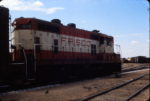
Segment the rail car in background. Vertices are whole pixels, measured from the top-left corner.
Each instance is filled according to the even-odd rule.
[[[114,49],[114,42],[113,37],[101,33],[95,30],[93,31],[89,31],[76,28],[75,24],[71,23],[66,26],[62,24],[60,20],[56,19],[50,21],[46,21],[34,18],[25,18],[21,17],[14,20],[12,24],[14,29],[12,35],[13,36],[11,44],[11,51],[12,52],[8,53],[9,48],[5,51],[0,51],[2,54],[6,52],[9,57],[3,61],[7,61],[3,67],[7,67],[3,70],[4,74],[3,78],[13,81],[21,80],[24,81],[29,80],[33,80],[41,82],[48,81],[52,82],[59,81],[67,81],[77,79],[82,79],[95,77],[108,74],[121,72],[121,63],[119,54],[115,54]],[[1,44],[8,46],[8,35],[9,35],[7,31],[9,30],[8,25],[8,21],[6,26],[7,30],[4,34],[2,30],[0,34],[4,36],[0,39],[1,41],[5,38],[7,38],[6,42],[1,42]],[[1,55],[1,59],[6,56]],[[0,22],[3,20],[1,17]],[[7,16],[6,18],[7,22],[8,20]]]

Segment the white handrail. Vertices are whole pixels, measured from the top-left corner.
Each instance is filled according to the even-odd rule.
[[[28,65],[26,53],[25,52],[23,48],[24,59],[25,58],[26,70],[26,79],[28,75],[28,70],[27,72],[28,66],[26,65]]]

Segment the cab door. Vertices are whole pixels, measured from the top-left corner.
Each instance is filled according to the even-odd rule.
[[[54,47],[53,51],[56,55],[58,52],[58,40],[56,39],[54,39]]]

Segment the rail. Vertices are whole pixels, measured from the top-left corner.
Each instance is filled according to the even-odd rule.
[[[147,84],[143,87],[130,96],[124,101],[129,101],[133,98],[139,94],[143,91],[150,86],[150,82],[149,84]],[[148,101],[149,101],[149,100],[148,99]]]
[[[116,44],[114,44],[114,49],[115,53],[122,55],[120,54],[122,54],[121,47],[120,45]]]
[[[40,85],[36,85],[35,86],[34,85],[31,87],[31,86],[25,88],[21,88],[17,90],[15,92],[20,93],[20,92],[24,92],[25,91],[39,90],[44,88],[55,87],[55,86],[61,86],[65,84],[55,84],[55,85],[54,84],[48,84],[48,85],[47,84],[44,84],[42,85],[40,84]],[[0,87],[0,91],[1,89],[5,89],[5,91],[2,91],[0,92],[0,97],[1,95],[9,95],[9,94],[13,94],[12,92],[13,92],[13,88],[10,89],[10,86],[8,85],[8,88],[7,87],[2,87],[2,86]],[[101,94],[102,95],[108,93],[109,92],[116,89],[115,88],[120,88],[116,86],[115,87],[108,89],[108,91],[103,91],[103,92],[97,93],[97,96],[96,96],[96,94],[92,95],[94,99],[94,98],[101,95],[98,95],[98,94]],[[73,100],[73,101],[89,101],[85,99],[85,98],[88,98],[88,97],[85,97],[83,100],[82,98],[80,100]],[[139,79],[145,76],[144,75],[146,76],[147,74],[144,74],[144,75],[137,77],[136,79],[140,78]],[[123,88],[123,84],[120,84],[120,86],[122,85]],[[132,82],[132,80],[127,82]],[[95,97],[94,96],[95,95]],[[135,80],[136,81],[136,80]],[[3,85],[4,86],[4,85]],[[124,85],[125,86],[125,85]],[[91,98],[92,99],[92,98]],[[85,100],[84,100],[85,99]],[[149,100],[148,101],[149,101]]]
[[[134,71],[137,70],[148,69],[150,67],[146,66],[142,66],[144,67],[137,67],[126,69],[122,69],[122,72]]]
[[[24,58],[24,63],[14,63],[17,64],[25,64],[25,73],[26,79],[30,79],[28,77],[28,60],[26,52],[23,46],[24,46],[23,43],[16,43],[17,47],[18,47],[22,50]]]
[[[26,70],[26,79],[28,76],[28,71],[27,73],[28,66],[27,68],[28,65],[27,58],[24,48],[23,51],[24,56],[25,60]]]
[[[133,79],[126,82],[113,87],[109,89],[102,92],[99,92],[90,96],[83,98],[82,98],[78,100],[73,100],[76,101],[87,101],[99,96],[100,96],[109,92],[117,89],[127,85],[128,84],[129,84],[142,78],[150,74],[145,74],[143,75],[142,75],[138,77]]]

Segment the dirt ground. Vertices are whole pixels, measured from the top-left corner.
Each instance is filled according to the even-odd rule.
[[[145,66],[147,66],[145,67],[150,66],[150,64],[148,63],[126,63],[122,64],[122,69],[128,69],[136,67],[141,67]]]
[[[72,83],[70,83],[55,87],[51,87],[38,90],[27,91],[16,93],[11,94],[2,96],[0,96],[0,101],[74,101],[78,99],[83,98],[97,92],[102,92],[102,91],[110,88],[116,85],[132,79],[133,78],[145,73],[149,73],[148,69],[147,71],[138,72],[121,75],[123,76],[121,78],[109,77],[97,78],[90,80],[81,81]],[[129,85],[123,89],[118,91],[120,92],[115,91],[112,93],[98,97],[90,101],[122,101],[125,99],[140,87],[144,86],[143,85],[143,84],[147,84],[149,81],[149,76],[147,76],[142,79],[141,80]],[[147,89],[138,96],[132,100],[130,101],[146,101],[149,97],[149,89]],[[126,68],[133,66],[138,66],[142,64],[123,64],[125,69]],[[117,99],[118,98],[120,99]]]

